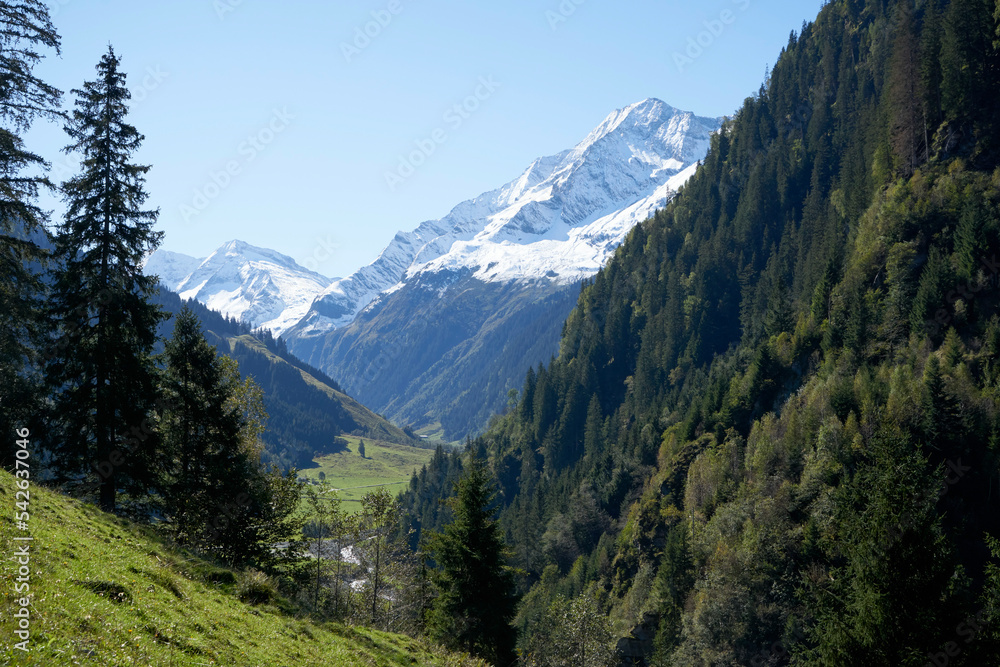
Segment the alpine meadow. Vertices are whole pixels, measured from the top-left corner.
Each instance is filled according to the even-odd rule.
[[[306,20],[290,7],[225,1],[178,4],[148,9],[164,32],[136,41],[143,18],[75,3],[0,0],[0,542],[0,657],[9,665],[414,665],[522,667],[977,667],[1000,664],[1000,0],[828,0],[771,52],[742,40],[765,22],[790,25],[789,3],[636,3],[423,7],[400,1],[355,8],[314,3]],[[634,85],[675,94],[688,108],[720,104],[695,79],[732,89],[738,62],[772,58],[731,116],[684,111],[648,95],[594,122],[588,113]],[[248,134],[254,157],[243,154],[247,103],[272,105],[271,120]],[[169,62],[171,73],[143,78],[128,52]],[[312,38],[327,20],[338,28],[323,47],[339,62],[316,60]],[[373,160],[380,147],[410,131],[417,137],[394,159]],[[147,50],[176,31],[198,55]],[[294,239],[315,236],[316,218],[338,230],[304,253]],[[445,215],[382,234],[442,203],[460,201]],[[440,87],[472,82],[462,96],[440,103]],[[685,46],[670,18],[700,26]],[[61,88],[87,52],[88,77]],[[498,175],[557,145],[514,177]],[[514,112],[536,103],[549,117]]]

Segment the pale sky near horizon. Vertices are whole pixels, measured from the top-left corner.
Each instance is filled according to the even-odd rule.
[[[175,0],[169,4],[115,0],[50,0],[54,23],[62,38],[63,56],[46,58],[36,72],[65,92],[64,107],[73,105],[70,90],[95,77],[94,66],[111,43],[122,59],[133,94],[131,121],[147,138],[137,160],[152,165],[147,182],[151,207],[159,207],[165,249],[203,257],[232,238],[275,249],[328,276],[344,276],[373,261],[395,233],[446,215],[454,205],[515,179],[535,158],[573,147],[612,111],[652,96],[703,116],[731,115],[758,87],[792,32],[817,15],[823,0],[708,0],[701,2],[638,0],[509,0],[505,2],[374,0],[332,3],[309,0]],[[73,174],[74,164],[58,150],[68,142],[60,127],[43,123],[28,136],[29,147],[56,164],[52,178],[61,182]],[[416,151],[413,170],[399,168]],[[43,201],[60,216],[59,202]]]

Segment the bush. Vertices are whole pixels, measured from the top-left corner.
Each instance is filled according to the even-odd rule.
[[[277,598],[277,592],[274,582],[265,574],[256,570],[249,570],[239,575],[237,579],[236,594],[241,601],[256,606],[271,603]]]

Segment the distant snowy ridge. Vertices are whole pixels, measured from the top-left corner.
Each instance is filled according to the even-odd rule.
[[[205,258],[196,258],[183,254],[160,249],[151,254],[147,259],[144,266],[144,274],[149,275],[154,275],[158,276],[160,283],[174,291],[194,270],[200,266]]]
[[[394,292],[420,275],[441,272],[469,272],[486,283],[544,280],[567,284],[597,274],[634,226],[667,204],[708,152],[711,135],[719,129],[722,118],[703,118],[673,108],[658,99],[648,99],[612,113],[575,148],[536,160],[513,182],[458,205],[443,219],[421,223],[413,232],[398,233],[376,261],[345,278],[333,282],[315,301],[302,321],[290,331],[291,336],[314,336],[351,323],[357,315],[382,294]]]
[[[556,284],[570,284],[598,273],[632,228],[666,205],[692,174],[708,151],[711,135],[719,129],[722,119],[697,117],[653,98],[613,112],[575,148],[535,160],[518,178],[497,189],[461,203],[442,219],[421,223],[413,232],[399,232],[375,261],[345,278],[332,280],[302,267],[290,257],[238,241],[227,243],[205,260],[158,249],[146,262],[146,273],[159,275],[162,283],[186,298],[194,298],[212,308],[290,338],[320,335],[351,323],[365,308],[425,275],[459,273],[490,283],[546,281]]]
[[[292,258],[275,251],[256,247],[235,239],[222,246],[205,260],[199,260],[182,254],[158,250],[146,261],[145,273],[160,275],[160,282],[186,299],[194,299],[219,312],[270,330],[277,335],[282,335],[306,314],[315,296],[330,285],[331,279],[299,266]]]

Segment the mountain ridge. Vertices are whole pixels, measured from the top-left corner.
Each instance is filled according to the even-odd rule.
[[[709,119],[676,109],[653,97],[611,113],[574,148],[536,159],[520,176],[500,187],[458,204],[444,218],[423,222],[411,232],[399,232],[374,262],[333,283],[318,296],[304,319],[289,331],[290,338],[318,335],[349,323],[382,293],[392,292],[421,273],[474,268],[476,277],[489,283],[545,278],[569,285],[597,272],[631,227],[664,205],[690,175],[697,162],[707,152],[709,137],[721,125],[721,118]]]
[[[561,327],[577,299],[580,283],[596,273],[635,226],[666,204],[697,169],[718,122],[678,110],[652,98],[614,112],[572,149],[535,160],[516,180],[456,206],[446,218],[424,222],[411,233],[399,233],[376,261],[343,280],[334,282],[286,337],[292,352],[338,379],[358,399],[400,423],[459,440],[485,426],[491,416],[504,410],[509,390],[519,388],[524,372],[558,352]]]
[[[300,266],[294,259],[274,250],[258,247],[239,240],[233,240],[221,246],[207,258],[201,260],[178,253],[158,249],[146,260],[145,271],[157,274],[164,285],[184,298],[196,300],[225,315],[246,321],[253,326],[267,329],[278,335],[283,334],[301,318],[308,309],[314,296],[331,282],[329,278]]]

